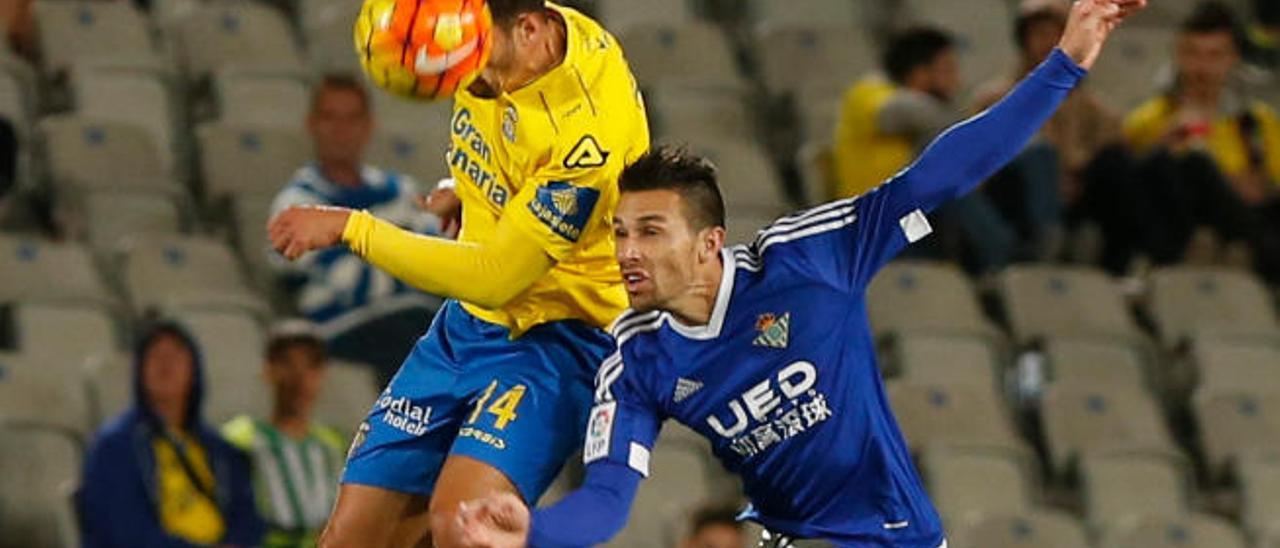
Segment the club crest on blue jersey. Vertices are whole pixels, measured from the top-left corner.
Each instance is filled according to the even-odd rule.
[[[578,241],[600,196],[600,192],[595,189],[576,186],[566,182],[553,181],[537,189],[534,199],[529,202],[529,210],[543,223],[554,232],[570,242]]]
[[[784,349],[788,346],[789,336],[790,312],[777,316],[768,312],[758,317],[755,327],[759,334],[753,341],[753,346],[760,346],[769,348]]]

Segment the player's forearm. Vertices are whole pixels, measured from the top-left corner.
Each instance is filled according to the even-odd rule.
[[[986,111],[947,130],[926,149],[916,163],[903,175],[918,204],[928,210],[970,191],[1018,155],[1030,140],[1051,117],[1087,72],[1060,50],[1054,50],[1051,56],[1001,100]]]
[[[532,516],[528,544],[529,548],[575,548],[592,546],[604,543],[621,531],[625,524],[627,516],[642,477],[639,473],[625,466],[610,462],[598,462],[590,465],[583,486],[553,506],[535,511]]]
[[[471,303],[486,308],[499,308],[531,286],[552,267],[552,260],[535,244],[523,241],[512,231],[499,230],[494,238],[483,245],[414,234],[362,211],[352,213],[342,234],[342,240],[357,254],[369,262],[408,284],[426,292]]]

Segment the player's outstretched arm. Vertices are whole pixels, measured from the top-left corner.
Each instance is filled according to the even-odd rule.
[[[412,233],[364,212],[332,207],[300,206],[288,208],[270,221],[268,232],[273,247],[287,259],[294,260],[310,251],[344,243],[367,261],[408,284],[427,292],[489,308],[499,308],[531,286],[554,265],[554,260],[544,252],[539,241],[504,218],[491,239],[483,244],[460,242]]]
[[[468,504],[460,513],[456,531],[461,545],[470,548],[574,548],[593,546],[605,542],[622,530],[642,477],[639,473],[625,466],[610,462],[597,462],[589,465],[583,486],[553,506],[530,513],[522,500],[511,494],[498,495]]]
[[[1144,7],[1147,0],[1077,0],[1073,5],[1068,23],[1058,47],[1045,62],[989,110],[947,130],[928,147],[912,167],[900,175],[915,206],[929,210],[971,190],[1015,157],[1049,119],[1097,59],[1108,36],[1125,18]]]

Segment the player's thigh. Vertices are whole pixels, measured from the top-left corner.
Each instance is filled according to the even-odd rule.
[[[455,517],[460,504],[500,493],[519,494],[517,487],[510,481],[504,472],[487,463],[462,455],[452,455],[446,460],[430,501],[431,526],[436,530],[445,531]],[[449,535],[439,535],[442,541],[449,538]]]
[[[326,548],[370,547],[374,548],[427,547],[431,546],[429,533],[430,517],[427,497],[364,485],[346,484],[340,488],[335,507],[320,539],[319,547]]]

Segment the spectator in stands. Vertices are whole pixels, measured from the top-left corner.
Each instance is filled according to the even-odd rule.
[[[844,95],[836,131],[833,154],[836,174],[836,197],[847,197],[861,194],[886,180],[913,159],[919,149],[960,116],[949,105],[961,85],[958,61],[952,38],[943,31],[931,28],[915,28],[899,33],[891,38],[882,60],[883,75],[875,75],[856,82]]]
[[[736,519],[739,509],[739,505],[732,503],[705,504],[696,510],[690,520],[687,534],[680,544],[680,548],[741,548],[746,545],[742,523]]]
[[[1130,211],[1121,205],[1133,202],[1131,183],[1132,159],[1123,146],[1120,118],[1106,107],[1086,84],[1076,88],[1023,154],[984,185],[983,192],[1005,223],[1004,230],[1018,235],[1018,259],[1052,259],[1060,255],[1068,223],[1098,228],[1087,233],[1105,235],[1103,250],[1091,244],[1084,259],[1099,260],[1112,271],[1123,272],[1137,243]],[[1058,42],[1065,27],[1069,4],[1063,0],[1024,0],[1019,8],[1014,37],[1019,53],[1018,66],[1009,79],[1001,79],[983,86],[975,103],[975,112],[988,108],[1048,56]]]
[[[1255,24],[1248,29],[1247,36],[1246,58],[1253,65],[1274,71],[1280,70],[1280,3],[1275,0],[1254,0],[1253,4],[1255,19]]]
[[[264,528],[254,508],[248,460],[205,423],[200,414],[204,391],[200,351],[190,335],[176,324],[160,323],[144,331],[135,352],[134,382],[135,406],[103,428],[88,450],[78,502],[82,522],[83,546],[109,548],[216,546],[250,547],[259,545]]]
[[[1280,120],[1271,108],[1260,102],[1250,100],[1231,81],[1240,60],[1241,33],[1229,8],[1215,1],[1200,4],[1182,26],[1175,48],[1176,78],[1170,89],[1139,107],[1126,118],[1123,131],[1130,146],[1146,158],[1139,169],[1139,178],[1146,183],[1144,198],[1155,206],[1157,214],[1146,221],[1153,226],[1148,246],[1156,262],[1180,261],[1196,230],[1211,229],[1224,241],[1250,247],[1264,273],[1273,279],[1280,277],[1280,218],[1276,186],[1280,179]]]
[[[441,303],[439,299],[420,292],[369,265],[343,247],[312,253],[295,262],[276,261],[297,290],[297,308],[317,325],[331,355],[355,362],[374,364],[385,381],[391,377]],[[367,91],[354,78],[332,75],[325,77],[315,90],[306,126],[313,139],[316,161],[297,170],[293,180],[277,196],[272,207],[273,215],[295,205],[324,205],[367,210],[406,229],[435,234],[440,218],[419,208],[419,190],[413,178],[364,164],[363,155],[371,137],[374,123]]]
[[[343,443],[338,433],[312,421],[312,411],[324,382],[326,361],[324,342],[315,334],[309,322],[298,320],[281,323],[269,337],[263,376],[272,389],[273,399],[272,416],[268,418],[238,417],[224,426],[223,433],[227,440],[250,455],[253,463],[255,489],[260,513],[268,523],[268,534],[263,544],[264,548],[298,548],[314,546],[332,508],[343,458]]]
[[[0,25],[3,25],[5,44],[0,44],[0,50],[8,48],[29,58],[34,58],[36,31],[32,8],[33,0],[7,0],[0,3]],[[4,55],[1,50],[0,55]]]

